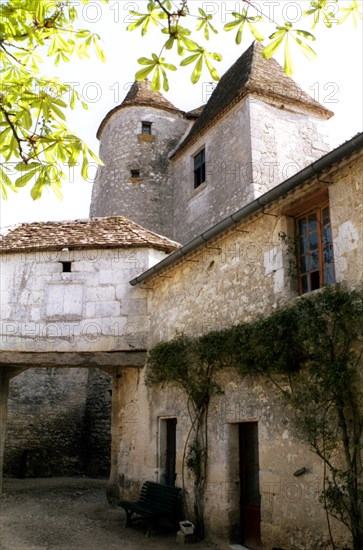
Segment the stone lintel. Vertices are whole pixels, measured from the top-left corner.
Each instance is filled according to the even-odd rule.
[[[4,367],[19,368],[23,369],[33,367],[61,367],[65,368],[70,367],[135,367],[139,368],[145,366],[146,356],[146,351],[123,351],[101,352],[31,352],[5,351],[0,351],[0,368]]]

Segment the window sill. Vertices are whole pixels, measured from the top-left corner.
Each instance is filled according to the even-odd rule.
[[[149,134],[138,134],[138,139],[141,141],[147,142],[151,142],[154,141],[154,137],[156,136]]]
[[[190,197],[188,198],[192,199],[193,198],[204,191],[206,188],[209,182],[205,181],[203,183],[196,188],[193,189]]]

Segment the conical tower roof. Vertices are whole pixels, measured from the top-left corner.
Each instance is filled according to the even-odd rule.
[[[145,105],[172,111],[182,112],[163,96],[160,92],[156,92],[152,90],[150,83],[147,79],[140,81],[134,81],[134,82],[122,103],[121,106],[134,105]]]
[[[327,109],[302,90],[300,86],[291,78],[284,73],[283,69],[277,61],[273,59],[266,60],[262,55],[263,45],[255,41],[230,68],[222,77],[218,85],[213,92],[208,102],[186,138],[174,154],[177,155],[198,138],[223,115],[248,94],[253,94],[276,104],[293,105],[312,112],[322,118],[329,118],[334,114]]]
[[[110,111],[105,117],[101,123],[97,133],[99,139],[103,129],[107,122],[113,114],[123,108],[137,106],[146,106],[150,108],[162,109],[163,110],[179,114],[185,116],[184,112],[176,107],[159,92],[156,92],[151,89],[150,82],[146,79],[142,81],[134,81],[129,91],[121,104]]]

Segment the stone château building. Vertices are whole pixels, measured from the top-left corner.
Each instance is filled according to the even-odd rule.
[[[24,224],[7,234],[2,240],[5,290],[3,296],[0,411],[4,419],[10,379],[33,366],[55,374],[58,368],[72,367],[85,388],[90,387],[82,376],[87,367],[102,369],[112,377],[112,391],[110,499],[136,495],[143,481],[150,480],[182,486],[183,454],[190,423],[184,394],[170,387],[147,387],[144,382],[147,351],[182,332],[193,337],[265,315],[327,284],[344,283],[349,289],[362,286],[362,133],[330,152],[323,123],[333,114],[302,91],[274,60],[263,60],[259,45],[253,44],[224,75],[205,106],[187,113],[176,108],[160,94],[151,91],[147,82],[135,82],[124,101],[107,115],[99,127],[100,154],[105,164],[96,174],[89,220]],[[322,464],[294,435],[288,415],[270,387],[258,380],[241,380],[231,368],[220,373],[224,394],[212,398],[209,411],[209,469],[204,504],[208,536],[242,544],[249,548],[314,550],[328,546],[329,536],[325,514],[317,498],[321,488]],[[292,239],[308,237],[314,243],[303,255],[311,261],[292,279],[279,235],[283,233]],[[338,547],[349,546],[349,535],[340,525],[332,524]],[[69,383],[64,385],[76,411],[87,409],[87,398],[73,399],[69,371]],[[247,445],[253,455],[253,473],[242,449]],[[306,235],[303,222],[309,216],[316,221]],[[252,504],[245,499],[248,485],[257,499]],[[306,473],[297,479],[293,473],[302,469]],[[4,434],[2,430],[0,452],[3,456]],[[186,500],[191,490],[186,480]]]
[[[261,55],[262,47],[255,42],[224,75],[206,105],[187,113],[176,108],[159,93],[152,92],[147,81],[135,82],[123,102],[107,114],[99,128],[100,154],[106,166],[99,168],[94,185],[90,213],[91,217],[122,214],[148,228],[182,243],[189,241],[303,168],[329,150],[324,121],[333,114],[301,90],[293,80],[285,75],[276,60],[265,61]]]

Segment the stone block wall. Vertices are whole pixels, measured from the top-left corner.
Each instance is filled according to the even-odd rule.
[[[308,113],[267,103],[252,97],[248,97],[238,103],[193,144],[173,160],[174,172],[174,229],[173,238],[183,243],[187,242],[299,171],[328,151],[329,147],[322,120]],[[194,156],[203,148],[205,149],[206,165],[206,181],[194,190],[193,169]]]
[[[78,475],[107,476],[109,471],[110,453],[110,425],[111,415],[110,376],[97,369],[75,368],[31,368],[11,380],[9,390],[8,417],[4,464],[4,475],[18,477],[37,477]]]
[[[128,281],[164,257],[165,253],[157,250],[124,248],[116,249],[72,250],[68,252],[38,250],[27,253],[7,254],[2,259],[2,283],[1,304],[2,316],[0,333],[1,349],[6,350],[46,352],[50,351],[71,352],[125,351],[145,348],[148,325],[145,290],[131,287]],[[62,272],[62,261],[71,262],[71,272]]]
[[[278,232],[291,232],[291,219],[284,212],[291,206],[322,191],[322,180],[329,196],[333,233],[336,279],[352,289],[363,282],[361,244],[363,238],[362,217],[361,155],[355,154],[330,172],[305,184],[259,213],[197,250],[186,259],[165,270],[162,277],[148,279],[150,320],[149,348],[160,342],[170,340],[179,332],[194,336],[268,314],[298,297],[294,281],[288,269],[288,260]],[[258,422],[260,471],[259,480],[261,499],[261,530],[264,547],[268,550],[278,547],[287,550],[315,550],[329,547],[329,534],[324,510],[318,500],[323,480],[322,464],[296,436],[292,427],[288,409],[282,404],[273,386],[261,380],[241,381],[233,370],[227,368],[220,374],[224,395],[214,397],[210,405],[209,426],[209,471],[205,502],[205,515],[208,532],[215,538],[230,538],[238,530],[239,514],[238,424],[248,422]],[[143,377],[129,372],[128,386],[132,391],[133,423],[122,423],[122,413],[129,405],[130,397],[123,386],[118,390],[120,433],[118,476],[123,497],[131,494],[140,483],[147,479],[162,481],[160,467],[161,460],[160,423],[165,418],[177,418],[177,439],[176,484],[182,487],[182,458],[185,441],[190,426],[185,395],[168,386],[147,388],[143,383]],[[349,535],[342,525],[332,521],[332,527],[338,547],[348,546]],[[190,480],[185,472],[186,498],[191,502]],[[293,473],[302,468],[307,469],[304,475],[296,478]],[[138,433],[147,434],[142,438],[137,437]]]
[[[99,216],[122,215],[145,227],[165,236],[171,237],[173,233],[172,225],[173,191],[171,175],[171,164],[168,157],[191,123],[183,115],[151,107],[137,106],[128,106],[114,113],[103,130],[100,139],[100,154],[105,166],[98,169],[93,189],[90,213],[91,217]],[[143,135],[141,132],[143,120],[151,123],[151,135]],[[131,175],[131,170],[139,170],[140,177],[134,179]]]
[[[73,250],[67,252],[42,250],[23,253],[7,254],[2,257],[2,292],[1,296],[2,318],[0,336],[2,350],[42,352],[45,359],[53,352],[59,352],[56,368],[31,368],[11,380],[5,472],[9,475],[25,476],[52,475],[108,475],[110,458],[110,433],[111,381],[109,375],[93,368],[68,368],[61,352],[66,352],[70,355],[85,352],[132,351],[145,348],[148,325],[148,315],[145,290],[131,287],[128,281],[164,257],[165,253],[155,249],[117,249]],[[62,273],[62,261],[71,262],[71,272]]]

